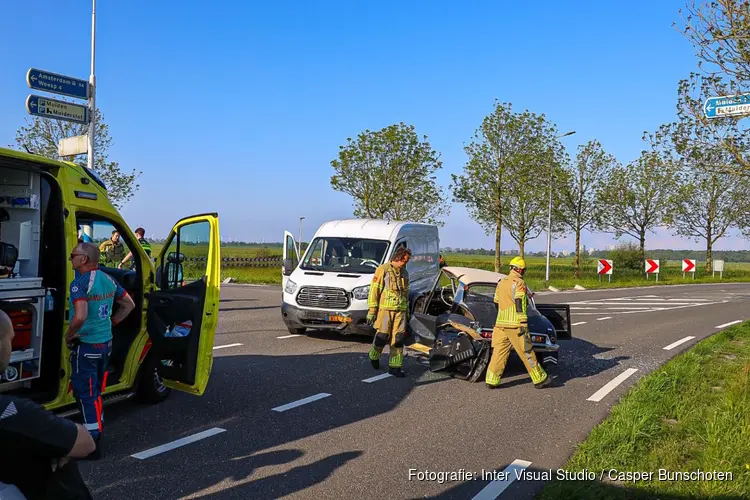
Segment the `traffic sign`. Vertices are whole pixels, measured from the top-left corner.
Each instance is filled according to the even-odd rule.
[[[43,97],[31,94],[27,97],[26,104],[26,108],[29,114],[52,119],[59,119],[84,124],[88,124],[89,120],[89,111],[87,106]]]
[[[687,272],[691,272],[695,273],[696,261],[697,260],[691,259],[683,259],[682,262],[682,269],[683,273]]]
[[[720,273],[720,277],[723,278],[724,262],[724,260],[713,260],[712,265],[712,272],[713,270],[712,276],[715,276],[715,273],[718,272]]]
[[[706,99],[704,106],[704,110],[706,118],[715,118],[731,116],[741,116],[750,115],[750,94],[740,94],[742,95],[713,97]]]
[[[27,83],[32,89],[44,91],[81,99],[90,99],[90,87],[87,81],[45,71],[34,68],[30,68],[27,73],[26,77]]]
[[[58,146],[58,153],[60,157],[72,156],[80,154],[86,154],[88,151],[88,135],[81,135],[60,139]]]
[[[604,274],[611,275],[613,268],[613,261],[605,259],[598,259],[598,274]]]
[[[647,259],[646,258],[645,265],[646,273],[654,273],[658,274],[659,272],[659,260]]]

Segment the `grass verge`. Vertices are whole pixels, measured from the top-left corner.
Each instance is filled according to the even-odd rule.
[[[750,322],[746,322],[704,340],[639,381],[612,410],[608,418],[593,430],[585,441],[580,444],[564,469],[573,473],[579,471],[595,472],[597,480],[554,480],[547,485],[538,498],[545,500],[564,498],[588,499],[677,498],[748,498],[750,494]],[[719,480],[660,478],[660,471],[694,473],[699,471],[731,473],[732,477]],[[651,480],[625,481],[618,472],[652,472]]]

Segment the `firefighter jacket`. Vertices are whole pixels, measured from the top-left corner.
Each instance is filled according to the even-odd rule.
[[[495,326],[503,328],[513,328],[526,327],[528,324],[527,309],[528,301],[526,284],[520,274],[512,270],[509,275],[498,283],[495,293],[494,301],[498,306],[498,313]]]
[[[409,277],[408,273],[404,267],[399,268],[390,263],[386,263],[378,267],[374,274],[368,297],[368,315],[376,314],[378,310],[401,311],[407,311],[409,304]]]

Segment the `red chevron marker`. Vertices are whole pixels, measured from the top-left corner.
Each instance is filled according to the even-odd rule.
[[[599,259],[598,264],[598,274],[611,274],[612,266],[611,261],[609,260],[603,259]]]
[[[646,272],[649,273],[658,273],[659,271],[659,260],[647,259],[646,262]]]
[[[682,270],[684,272],[694,272],[695,269],[696,261],[692,259],[683,259]]]

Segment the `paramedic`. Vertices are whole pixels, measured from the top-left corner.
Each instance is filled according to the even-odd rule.
[[[10,488],[2,484],[15,486],[27,500],[43,498],[58,498],[66,500],[92,498],[81,476],[74,458],[83,458],[93,452],[95,447],[92,437],[82,426],[57,416],[27,399],[0,394],[0,442],[3,448],[0,457],[0,496],[10,493]],[[0,372],[4,371],[9,364],[14,333],[10,318],[0,309]]]
[[[152,249],[150,244],[145,238],[145,229],[139,226],[135,231],[139,243],[142,247],[150,259],[152,255]],[[118,266],[121,269],[133,256],[132,251],[125,256]]]
[[[548,375],[539,363],[534,353],[528,328],[527,306],[528,302],[527,289],[523,276],[526,267],[525,260],[520,257],[514,257],[510,263],[511,273],[499,282],[496,289],[494,300],[498,307],[498,314],[492,336],[493,353],[486,374],[486,384],[489,389],[498,388],[511,348],[513,348],[523,362],[535,386],[540,389],[551,384]]]
[[[125,248],[120,239],[120,235],[117,230],[113,230],[110,238],[101,243],[99,247],[100,255],[102,255],[104,259],[103,264],[109,267],[114,267],[122,261],[125,255]]]
[[[71,381],[74,395],[80,407],[85,426],[97,443],[97,455],[100,451],[99,440],[101,436],[103,420],[101,395],[106,388],[107,365],[112,345],[112,327],[128,316],[135,306],[132,299],[119,283],[98,268],[100,253],[95,245],[88,243],[79,243],[74,249],[70,256],[71,263],[79,275],[70,285],[70,315],[71,319],[66,336],[66,342],[71,351],[70,359],[72,368]],[[120,306],[116,314],[112,314],[114,301]]]
[[[405,373],[402,368],[404,344],[406,339],[406,324],[409,311],[409,276],[405,267],[413,253],[405,247],[400,247],[394,252],[391,262],[381,265],[376,270],[370,288],[368,299],[368,306],[367,325],[376,327],[376,334],[369,354],[369,358],[374,368],[378,370],[380,357],[386,344],[390,344],[389,350],[389,374],[398,377],[404,377]]]

